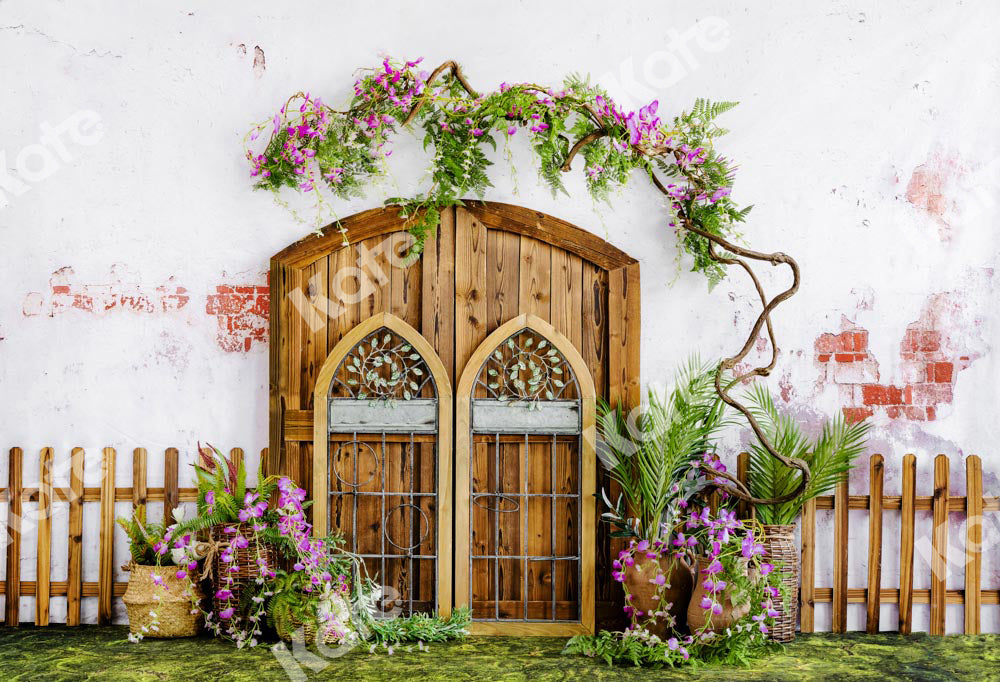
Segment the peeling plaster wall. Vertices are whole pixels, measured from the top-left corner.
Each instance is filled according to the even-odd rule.
[[[919,455],[918,494],[931,494],[931,455],[951,454],[954,494],[964,494],[964,455],[982,454],[987,495],[1000,495],[1000,422],[997,403],[997,203],[1000,198],[1000,144],[995,121],[1000,102],[1000,52],[994,34],[1000,11],[995,3],[774,2],[636,3],[613,19],[599,2],[513,4],[490,14],[461,3],[387,3],[376,19],[366,3],[309,3],[294,10],[263,2],[59,4],[0,0],[0,112],[0,390],[2,447],[25,447],[26,486],[37,481],[37,449],[51,444],[59,464],[76,444],[88,448],[87,485],[97,485],[99,447],[117,446],[120,481],[129,480],[131,447],[180,447],[189,462],[197,439],[259,451],[267,442],[267,257],[311,230],[266,194],[251,192],[240,141],[251,122],[267,118],[299,87],[337,103],[347,100],[356,67],[377,63],[380,54],[460,60],[474,83],[486,88],[504,81],[555,83],[570,71],[590,72],[629,106],[660,96],[661,110],[674,113],[700,96],[742,102],[723,122],[734,131],[722,144],[739,163],[735,198],[756,206],[745,232],[748,243],[761,250],[784,250],[799,259],[804,275],[801,292],[775,314],[781,356],[771,382],[788,409],[814,427],[835,411],[874,421],[871,449],[886,454],[886,494],[899,492],[899,461],[907,451]],[[641,181],[607,207],[593,207],[577,174],[567,179],[572,198],[553,199],[535,180],[533,163],[520,142],[513,145],[516,175],[498,166],[490,198],[538,208],[599,234],[643,261],[643,379],[660,383],[693,351],[712,358],[736,348],[757,312],[745,280],[735,276],[708,293],[704,280],[675,265],[675,242],[659,211],[663,201]],[[403,139],[392,158],[393,179],[337,209],[344,216],[417,189],[424,166],[416,140]],[[852,587],[865,584],[866,514],[852,511]],[[983,586],[1000,587],[1000,520],[988,519]],[[831,523],[821,512],[818,584],[828,587]],[[887,514],[884,586],[895,586],[898,537]],[[984,630],[1000,631],[1000,608],[984,606]],[[53,579],[63,579],[65,548],[56,543]],[[33,549],[26,544],[21,575],[33,579]],[[867,492],[866,466],[852,477],[853,493]],[[964,520],[952,514],[952,544],[960,548]],[[929,586],[928,562],[918,558],[917,588]],[[949,607],[949,632],[961,631],[961,607]],[[296,196],[283,197],[308,220],[310,208]],[[851,605],[849,623],[861,627],[864,606]],[[160,485],[161,468],[154,458],[148,485]],[[96,556],[87,553],[87,580],[96,579]],[[926,628],[927,609],[917,606],[915,628]],[[895,607],[885,606],[882,625],[895,623]],[[785,285],[785,272],[776,269],[768,286]],[[830,609],[820,606],[816,623],[827,626]],[[961,568],[949,577],[949,587],[961,587]],[[54,599],[53,618],[61,618],[63,599]],[[53,532],[64,536],[64,520],[56,519]]]

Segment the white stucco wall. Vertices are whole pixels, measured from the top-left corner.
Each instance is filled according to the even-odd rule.
[[[908,325],[942,333],[940,358],[953,372],[929,422],[874,405],[872,449],[887,455],[887,494],[899,494],[899,461],[907,451],[919,456],[918,494],[931,494],[931,455],[950,454],[954,489],[964,493],[964,455],[982,454],[987,495],[1000,495],[996,282],[998,251],[1000,52],[995,37],[1000,7],[987,0],[961,3],[644,2],[619,5],[585,1],[478,6],[467,3],[265,3],[261,2],[63,3],[0,0],[0,292],[0,448],[25,447],[26,486],[37,482],[37,450],[52,445],[58,465],[77,444],[88,449],[88,485],[97,485],[99,447],[118,447],[120,486],[130,479],[131,448],[144,445],[151,453],[149,486],[160,486],[162,448],[177,445],[189,462],[197,439],[256,452],[267,444],[267,347],[258,341],[238,353],[218,343],[219,318],[207,311],[219,285],[262,286],[269,256],[310,230],[265,193],[252,192],[240,141],[251,123],[268,117],[298,88],[337,104],[347,101],[355,68],[377,64],[383,52],[402,58],[457,59],[481,89],[519,80],[557,84],[568,72],[589,72],[632,107],[658,96],[662,112],[676,113],[701,96],[742,102],[723,122],[734,132],[721,144],[740,165],[734,196],[755,206],[745,240],[757,249],[787,251],[803,269],[802,291],[775,314],[781,357],[772,383],[794,411],[811,424],[843,407],[866,408],[862,384],[903,386],[913,380],[899,353]],[[640,180],[610,207],[594,208],[578,175],[568,179],[573,198],[554,199],[536,181],[530,156],[515,143],[517,189],[506,170],[498,166],[489,198],[541,209],[603,236],[642,261],[643,380],[661,383],[692,351],[711,358],[736,349],[755,312],[747,282],[736,275],[709,293],[703,279],[675,266],[675,240],[665,225],[659,196]],[[392,158],[393,181],[336,209],[343,216],[380,204],[384,197],[418,191],[424,165],[415,141],[400,141]],[[869,345],[852,381],[818,358],[817,337],[856,328],[869,331]],[[1000,520],[989,518],[983,586],[1000,588]],[[895,586],[897,531],[887,527],[883,586]],[[865,514],[852,511],[852,555],[866,556]],[[827,545],[820,545],[818,585],[831,585]],[[1000,607],[984,606],[983,629],[1000,631]],[[65,550],[57,542],[52,579],[65,579]],[[33,543],[25,542],[23,579],[34,577]],[[865,563],[852,560],[851,586],[864,585]],[[949,632],[961,631],[961,607],[949,607]],[[918,558],[917,587],[929,587],[929,567]],[[87,547],[87,580],[96,580],[96,552]],[[852,477],[853,493],[867,492],[866,471]],[[953,545],[961,547],[962,519],[952,515]],[[863,605],[851,605],[850,626],[863,624]],[[915,629],[927,628],[927,607],[916,607]],[[829,626],[829,608],[817,607],[817,625]],[[895,607],[885,606],[883,625],[895,623]],[[62,598],[53,600],[53,618],[65,611]],[[54,533],[65,536],[65,518],[56,518]],[[96,505],[87,505],[88,524],[96,524]],[[0,458],[0,480],[7,481],[7,458]],[[962,587],[961,568],[948,585]],[[824,516],[820,534],[833,535]]]

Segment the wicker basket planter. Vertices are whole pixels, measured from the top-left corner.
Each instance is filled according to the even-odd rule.
[[[775,570],[780,574],[784,591],[787,595],[787,602],[782,601],[774,607],[778,612],[774,625],[770,632],[770,637],[777,642],[789,642],[794,640],[798,616],[799,605],[798,596],[800,573],[800,555],[797,549],[794,537],[795,525],[765,525],[763,544],[766,551],[765,559],[776,566]]]
[[[308,645],[315,643],[317,635],[317,624],[323,631],[322,643],[326,645],[340,644],[346,640],[351,640],[355,638],[355,632],[350,619],[350,610],[346,600],[342,596],[334,595],[321,604],[319,609],[321,616],[328,616],[327,620],[319,624],[311,619],[307,622],[303,622],[294,617],[283,618],[279,617],[274,619],[275,631],[281,639],[290,643],[298,637],[302,637],[304,643]]]
[[[190,581],[186,578],[177,579],[177,566],[147,566],[132,564],[127,567],[131,574],[123,600],[126,606],[131,634],[154,638],[170,638],[189,637],[198,634],[202,624],[201,611],[195,607],[204,595],[197,581]],[[153,576],[159,576],[162,586],[155,584]]]
[[[210,529],[211,544],[214,550],[212,554],[213,602],[213,612],[218,613],[225,608],[224,601],[216,598],[213,593],[223,584],[223,576],[228,576],[233,580],[229,590],[233,593],[231,604],[240,604],[243,589],[254,584],[261,572],[257,562],[258,557],[264,558],[270,568],[277,568],[277,552],[271,544],[256,541],[252,528],[249,524],[233,523],[214,526]],[[231,547],[232,540],[238,536],[246,538],[248,542],[245,548]],[[223,562],[221,556],[227,548],[231,548],[234,560],[230,563]]]

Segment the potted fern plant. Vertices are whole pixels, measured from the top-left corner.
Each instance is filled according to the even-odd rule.
[[[610,509],[602,518],[617,527],[611,537],[634,538],[641,549],[638,555],[625,549],[613,563],[615,579],[622,583],[625,593],[627,614],[642,613],[645,619],[638,625],[661,637],[672,627],[683,629],[693,582],[693,567],[669,547],[674,528],[691,499],[707,487],[708,483],[701,466],[714,450],[712,442],[717,432],[725,426],[723,404],[713,392],[713,369],[693,358],[677,372],[673,387],[662,395],[651,389],[642,413],[632,422],[621,406],[599,405],[597,454],[601,463],[622,491],[614,503],[603,491],[604,501]]]
[[[193,566],[176,566],[169,549],[174,528],[166,526],[166,521],[154,523],[147,520],[145,505],[137,505],[131,518],[118,518],[117,523],[128,536],[131,561],[123,568],[131,574],[123,597],[129,620],[131,640],[137,641],[145,637],[162,638],[188,637],[196,635],[201,625],[201,614],[198,604],[204,597],[194,574],[197,564]]]
[[[798,614],[798,599],[800,555],[794,541],[795,524],[806,501],[830,492],[847,477],[856,459],[864,450],[870,425],[866,422],[847,423],[841,414],[824,424],[818,437],[810,440],[795,419],[779,412],[768,389],[758,383],[745,396],[752,413],[775,448],[788,458],[800,458],[808,464],[812,476],[800,495],[782,503],[771,505],[755,505],[756,518],[764,525],[765,538],[764,544],[767,555],[781,573],[785,592],[771,636],[778,641],[793,641]],[[773,499],[786,495],[797,489],[801,479],[801,471],[786,466],[768,453],[758,441],[750,444],[748,490],[754,498]]]
[[[277,489],[278,477],[259,477],[256,489],[248,489],[244,462],[226,456],[212,445],[199,445],[199,460],[194,464],[198,490],[197,517],[180,524],[173,535],[178,538],[190,538],[201,531],[208,533],[208,554],[205,565],[205,574],[213,580],[213,608],[207,617],[213,630],[230,626],[243,608],[242,593],[247,586],[273,578],[277,567],[276,543],[283,540],[277,529],[278,514],[268,506],[268,500]]]

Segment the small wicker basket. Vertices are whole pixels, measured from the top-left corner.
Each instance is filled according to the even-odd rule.
[[[152,638],[174,638],[195,636],[202,626],[202,615],[196,604],[205,597],[195,576],[193,580],[176,577],[178,566],[145,566],[132,563],[125,567],[131,573],[127,588],[123,598],[129,619],[130,633]],[[162,586],[155,583],[153,576],[159,576]]]
[[[320,626],[325,631],[322,643],[326,645],[338,644],[354,638],[354,629],[350,621],[350,612],[346,600],[339,596],[331,596],[320,611],[330,615],[332,622],[340,627],[332,627]],[[291,642],[301,635],[305,644],[310,645],[316,642],[317,628],[317,621],[311,619],[306,623],[293,616],[282,618],[275,618],[274,623],[275,631],[282,640]]]
[[[229,589],[234,594],[230,604],[241,604],[242,590],[247,587],[254,584],[260,575],[260,568],[257,562],[258,557],[263,558],[271,569],[277,568],[277,553],[271,543],[257,542],[250,524],[232,523],[213,526],[210,530],[211,543],[215,550],[212,557],[213,601],[213,612],[218,613],[225,608],[225,600],[218,600],[213,594],[223,585],[223,576],[227,575],[231,577],[233,582]],[[233,560],[230,564],[220,559],[224,549],[228,548],[236,536],[242,536],[249,542],[245,548],[232,547]]]
[[[794,539],[795,525],[764,525],[765,536],[762,542],[766,551],[765,559],[775,565],[775,569],[780,575],[788,601],[777,604],[775,608],[778,612],[774,625],[770,631],[770,638],[779,642],[790,642],[794,640],[798,618],[799,602],[800,556]]]

